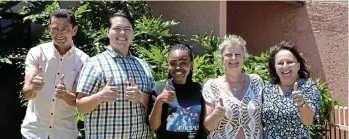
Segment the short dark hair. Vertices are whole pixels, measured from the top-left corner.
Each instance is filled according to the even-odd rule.
[[[194,58],[192,52],[192,51],[189,45],[183,44],[175,44],[173,45],[172,45],[168,51],[168,54],[170,54],[170,52],[177,50],[183,50],[187,52],[190,58],[190,61],[193,62]],[[186,83],[188,83],[192,82],[193,70],[193,68],[192,68],[189,73],[187,77]],[[168,73],[168,79],[171,79],[172,77],[170,73]]]
[[[57,10],[51,14],[50,19],[50,23],[52,19],[52,17],[63,18],[68,18],[70,22],[73,26],[73,27],[77,25],[74,13],[71,11],[67,9],[59,9]]]
[[[282,42],[275,46],[274,47],[272,50],[272,51],[268,60],[268,65],[269,75],[271,78],[271,83],[276,84],[280,83],[280,79],[276,72],[275,65],[275,57],[278,52],[282,50],[287,50],[291,52],[295,57],[300,64],[300,68],[298,72],[298,76],[301,78],[306,78],[306,79],[310,77],[310,72],[309,74],[308,66],[305,60],[301,54],[300,54],[296,48],[296,45],[294,45],[288,42],[284,41],[282,41]]]
[[[110,28],[112,24],[111,21],[113,18],[118,17],[123,17],[127,19],[131,24],[133,30],[135,28],[134,21],[129,13],[128,15],[127,13],[120,10],[119,11],[115,13],[110,16],[108,24],[108,28]]]

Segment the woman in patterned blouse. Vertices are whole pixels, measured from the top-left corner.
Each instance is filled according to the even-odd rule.
[[[247,54],[246,47],[246,42],[241,37],[234,35],[227,35],[219,46],[220,54],[221,54],[224,68],[224,75],[217,78],[208,80],[203,87],[203,95],[206,105],[206,111],[204,123],[205,128],[210,132],[209,138],[214,139],[259,139],[263,136],[261,117],[261,95],[263,87],[263,81],[257,74],[247,74],[242,71],[242,67]]]
[[[307,70],[307,66],[304,59],[292,44],[286,42],[282,42],[275,47],[270,56],[268,63],[269,69],[269,73],[271,77],[271,82],[266,84],[263,93],[262,120],[266,130],[265,138],[270,139],[310,139],[309,129],[319,111],[320,97],[316,84],[309,79],[309,71]]]

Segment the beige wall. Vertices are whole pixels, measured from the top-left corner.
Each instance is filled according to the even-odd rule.
[[[191,37],[191,35],[200,34],[204,34],[205,32],[209,32],[213,31],[213,35],[219,35],[220,28],[219,27],[219,15],[220,5],[219,1],[147,1],[153,11],[153,15],[156,17],[162,16],[164,21],[169,21],[174,19],[175,21],[180,22],[177,26],[172,29],[171,32],[185,34],[187,39]],[[198,43],[194,49],[198,53],[202,53],[201,49],[197,47]]]
[[[228,33],[238,34],[247,40],[247,48],[249,52],[254,55],[257,55],[282,41],[283,40],[291,42],[297,45],[300,52],[303,52],[305,57],[311,65],[310,69],[312,74],[317,77],[324,77],[323,67],[317,47],[316,41],[314,37],[311,24],[308,17],[306,8],[305,6],[299,7],[293,4],[282,2],[228,2],[227,15],[229,17],[227,21],[228,27]]]
[[[344,2],[336,3],[314,2],[306,5],[306,7],[308,14],[311,23],[318,50],[322,64],[326,80],[329,84],[330,89],[331,88],[333,97],[341,101],[344,105],[348,106],[348,3]]]
[[[298,45],[299,52],[303,52],[305,57],[311,66],[310,70],[313,77],[319,77],[328,82],[334,98],[339,100],[347,106],[348,86],[348,37],[347,31],[348,23],[347,3],[319,3],[321,2],[308,3],[304,6],[298,6],[292,3],[280,2],[235,2],[229,1],[227,4],[227,33],[231,33],[240,35],[247,40],[247,50],[252,54],[259,54],[267,49],[283,40],[289,41]]]

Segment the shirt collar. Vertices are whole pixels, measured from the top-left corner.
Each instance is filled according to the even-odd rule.
[[[75,50],[75,46],[73,42],[71,46],[71,48],[66,52],[67,53],[62,56],[63,57],[67,57],[71,55],[74,51]],[[52,45],[53,49],[52,47],[54,55],[56,55],[60,56],[60,53],[59,52],[54,45],[54,42],[52,42]]]
[[[131,53],[129,50],[128,53],[126,57],[125,57],[114,51],[110,45],[106,46],[105,48],[110,55],[114,58],[135,58]]]

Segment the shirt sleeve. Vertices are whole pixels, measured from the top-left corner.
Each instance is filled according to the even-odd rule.
[[[163,82],[159,82],[161,83],[156,84],[153,88],[151,92],[149,92],[149,95],[153,96],[153,100],[155,100],[157,96],[161,94],[163,89],[164,89],[165,83]]]
[[[314,82],[310,81],[307,81],[309,82],[309,86],[303,93],[305,101],[307,102],[311,109],[315,112],[315,116],[319,114],[318,113],[320,105],[320,94],[317,86]]]
[[[259,103],[262,104],[262,96],[264,85],[263,79],[259,76],[257,74],[258,78],[258,95],[260,96],[259,99]]]
[[[145,71],[147,75],[147,78],[149,79],[147,79],[149,83],[148,82],[149,87],[147,87],[148,89],[143,91],[143,93],[150,95],[152,95],[152,89],[153,89],[155,85],[155,81],[153,76],[152,73],[152,72],[148,64],[142,60],[138,58],[137,59],[142,66]]]
[[[89,58],[89,57],[86,53],[84,56],[83,54],[82,61],[82,65],[83,66],[79,67],[78,76],[75,78],[73,86],[74,93],[75,93],[77,89],[77,85],[80,77],[78,77],[82,74],[80,74],[84,65],[86,65]]]
[[[154,95],[155,90],[154,92],[155,83],[154,78],[150,75],[146,78],[149,78],[147,79],[148,81],[147,85],[148,83],[149,87],[147,87],[147,89],[142,92],[144,93],[151,96]]]
[[[150,72],[149,80],[150,82],[150,87],[153,88],[155,87],[155,82],[154,78],[151,73],[151,70]],[[152,91],[154,90],[145,92],[146,94],[151,95],[152,95]]]
[[[39,64],[39,55],[36,55],[35,53],[35,49],[33,48],[31,48],[28,53],[26,57],[25,64],[25,74],[29,74],[34,75],[38,72]]]
[[[152,89],[155,85],[155,81],[154,78],[152,74],[152,72],[148,65],[147,64],[148,71],[149,69],[149,74],[150,86]]]
[[[89,56],[87,54],[83,54],[82,59],[81,57],[82,64],[79,68],[78,70],[80,70],[78,72],[80,76],[80,74],[84,65],[86,65],[89,59]],[[77,84],[77,82],[78,82],[80,77],[78,76],[75,80]]]
[[[204,85],[202,91],[202,95],[204,99],[207,103],[215,104],[217,97],[214,97],[214,94],[218,94],[214,92],[219,90],[214,89],[216,88],[213,84],[213,80],[208,80]]]
[[[87,63],[85,63],[80,73],[77,86],[77,92],[83,93],[89,95],[91,95],[98,92],[100,90],[101,80],[101,76],[99,71],[97,68],[97,67],[92,59],[89,59]]]

